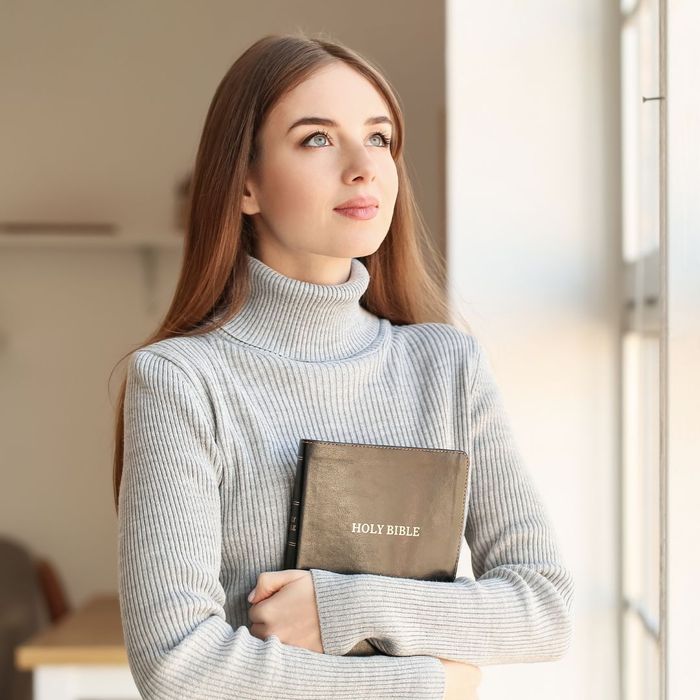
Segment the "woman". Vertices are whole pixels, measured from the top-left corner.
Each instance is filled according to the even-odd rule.
[[[482,664],[557,660],[570,645],[573,581],[561,558],[545,512],[518,453],[488,361],[473,335],[446,322],[446,309],[420,249],[431,250],[422,229],[403,159],[404,122],[396,95],[376,67],[339,43],[301,36],[269,35],[254,44],[233,64],[216,91],[206,119],[194,170],[183,266],[173,301],[160,329],[131,356],[118,404],[114,483],[119,519],[119,591],[126,646],[136,685],[144,698],[474,698]],[[470,489],[465,533],[476,578],[439,582],[370,575],[345,575],[323,570],[282,570],[298,438],[463,449],[470,454]],[[383,653],[365,657],[343,655],[367,638]]]

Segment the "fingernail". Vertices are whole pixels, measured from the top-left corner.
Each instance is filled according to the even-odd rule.
[[[255,588],[249,593],[248,598],[249,603],[250,601],[251,603],[255,596]]]

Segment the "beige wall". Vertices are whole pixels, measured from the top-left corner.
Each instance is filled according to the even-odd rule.
[[[441,124],[444,100],[444,21],[442,4],[407,0],[377,3],[361,0],[348,3],[268,1],[256,4],[228,2],[64,2],[0,3],[0,93],[3,105],[0,126],[0,220],[115,221],[128,232],[170,236],[174,183],[192,164],[205,114],[215,87],[236,56],[259,36],[274,31],[327,31],[378,63],[399,92],[407,120],[407,155],[424,216],[441,240]],[[178,253],[162,253],[156,268],[155,306],[149,313],[141,258],[134,251],[26,249],[0,247],[0,451],[2,484],[0,490],[0,533],[13,536],[56,564],[75,605],[97,591],[117,591],[116,525],[111,486],[112,407],[117,387],[116,374],[109,399],[106,387],[109,372],[122,354],[151,331],[165,308],[177,275]]]

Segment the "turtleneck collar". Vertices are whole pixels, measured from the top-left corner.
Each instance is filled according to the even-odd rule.
[[[337,284],[317,284],[289,277],[270,267],[254,256],[247,254],[250,285],[250,293],[243,306],[233,318],[222,326],[223,331],[244,343],[297,360],[318,361],[348,358],[369,346],[379,333],[381,320],[360,305],[360,299],[367,289],[370,279],[368,270],[358,258],[352,258],[350,275],[347,281]]]

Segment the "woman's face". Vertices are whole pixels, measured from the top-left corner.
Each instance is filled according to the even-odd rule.
[[[391,222],[398,189],[397,169],[385,137],[392,139],[393,131],[391,122],[366,123],[377,116],[390,120],[390,112],[382,96],[368,80],[344,63],[338,62],[320,69],[282,98],[269,113],[261,128],[259,155],[248,175],[242,211],[253,216],[256,232],[256,255],[267,262],[281,261],[277,268],[305,267],[313,264],[338,268],[339,260],[333,261],[325,258],[339,258],[346,266],[348,258],[368,255],[377,250],[386,235]],[[378,202],[375,217],[366,219],[354,218],[340,213],[335,209],[350,199],[361,196],[375,197]],[[337,124],[293,124],[306,117],[331,120]]]

